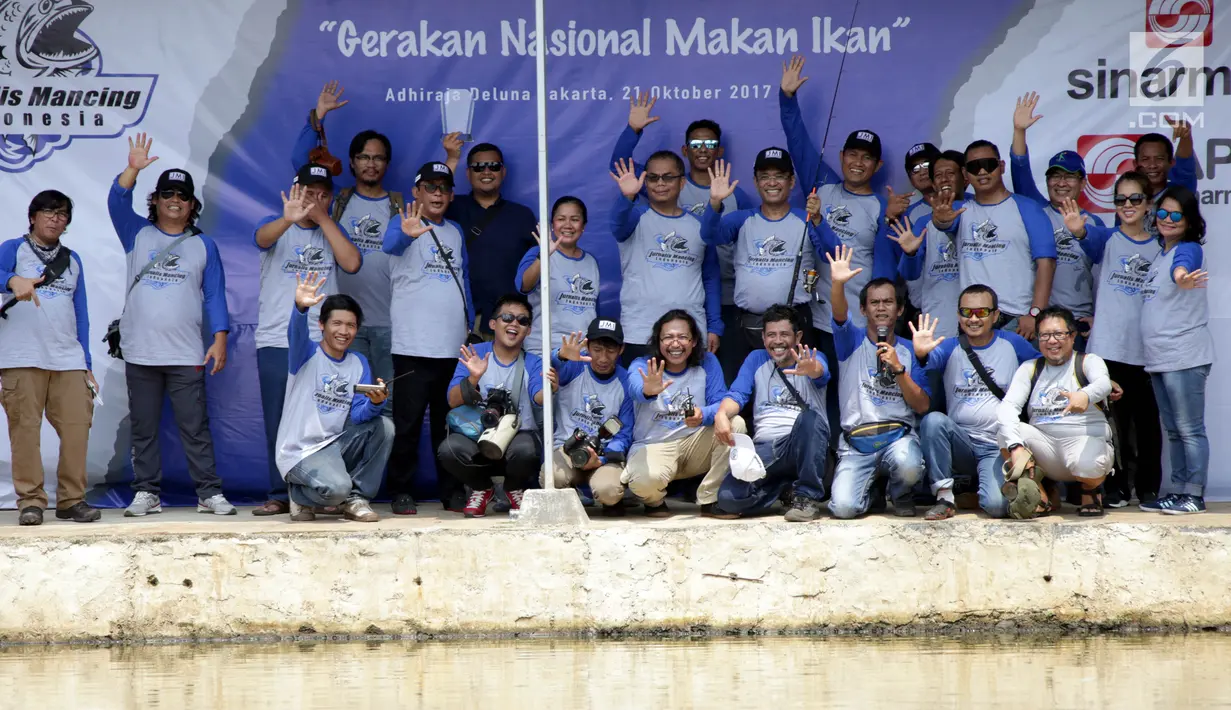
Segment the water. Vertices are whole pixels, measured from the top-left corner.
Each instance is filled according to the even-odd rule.
[[[941,639],[793,638],[723,638],[707,640],[526,640],[506,641],[178,645],[111,647],[0,647],[0,707],[109,709],[194,708],[259,710],[269,708],[484,708],[549,710],[581,708],[737,708],[741,710],[798,708],[1020,708],[1127,709],[1231,708],[1231,637],[1209,635],[1136,637]]]

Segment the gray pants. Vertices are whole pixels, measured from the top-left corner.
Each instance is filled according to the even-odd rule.
[[[162,473],[159,439],[159,428],[165,395],[170,397],[173,412],[187,460],[187,466],[199,498],[203,500],[222,492],[220,479],[216,472],[213,445],[206,406],[203,368],[190,366],[147,366],[125,363],[130,414],[134,479],[133,490],[160,494]]]

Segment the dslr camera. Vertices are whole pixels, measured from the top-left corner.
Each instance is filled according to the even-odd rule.
[[[486,399],[483,403],[480,418],[480,422],[484,429],[478,441],[479,454],[490,460],[501,460],[509,444],[519,428],[520,422],[516,405],[509,391],[501,388],[495,388],[490,390]]]
[[[598,456],[602,456],[605,452],[606,443],[621,431],[622,425],[618,418],[612,416],[604,422],[595,436],[591,436],[578,427],[572,434],[561,447],[575,469],[580,469],[588,463],[591,449]],[[608,458],[623,460],[623,452],[617,452]]]

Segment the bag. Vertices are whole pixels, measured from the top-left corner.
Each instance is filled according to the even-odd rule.
[[[339,190],[333,202],[332,218],[340,223],[344,212],[354,194],[354,188],[347,187]],[[389,220],[400,219],[401,211],[405,203],[402,193],[395,191],[388,191],[390,211]]]
[[[856,426],[849,432],[843,432],[844,438],[853,449],[862,454],[872,454],[878,452],[910,433],[911,427],[905,423],[893,421],[886,421]]]
[[[50,284],[57,280],[69,267],[71,263],[71,251],[68,247],[61,245],[60,250],[54,259],[44,265],[42,284]],[[0,309],[0,318],[7,319],[7,311],[19,301],[13,299],[4,304]]]
[[[310,112],[309,120],[318,137],[318,145],[309,152],[309,161],[325,167],[334,176],[340,176],[343,170],[342,161],[329,152],[323,126],[317,117],[315,107]]]
[[[199,229],[191,227],[165,247],[141,268],[126,292],[126,299],[138,283],[155,265],[159,263],[172,251],[188,238],[201,233]],[[123,358],[121,346],[120,319],[116,319],[109,324],[105,335],[102,341],[108,345],[108,353],[111,357],[122,360]]]
[[[477,443],[483,431],[481,420],[482,411],[479,407],[470,405],[462,405],[449,411],[446,417],[446,423],[448,431],[464,435]]]
[[[781,380],[801,410],[807,410],[811,408],[809,406],[779,367],[775,367],[774,372],[779,375]]]
[[[465,237],[468,246],[472,245],[474,240],[478,239],[490,224],[500,212],[504,204],[504,200],[499,200],[489,208],[487,208],[480,220],[471,226],[469,232]]]
[[[1003,400],[1006,392],[991,378],[990,374],[970,345],[968,338],[963,332],[959,336],[959,344],[965,354],[983,383],[993,395],[999,400]]]

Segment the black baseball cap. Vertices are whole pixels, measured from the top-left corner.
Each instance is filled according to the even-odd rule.
[[[916,164],[922,162],[932,162],[941,155],[940,151],[934,144],[927,142],[914,144],[906,153],[905,158],[905,167],[908,172]]]
[[[454,179],[452,170],[445,163],[433,161],[426,163],[420,167],[416,174],[414,185],[416,186],[425,181],[444,179],[450,187],[454,186]]]
[[[595,318],[590,324],[587,331],[587,341],[594,341],[602,339],[612,341],[621,346],[624,346],[624,336],[622,328],[618,321],[611,319]]]
[[[753,166],[754,172],[771,169],[777,169],[790,174],[794,173],[792,160],[790,154],[784,149],[777,147],[771,147],[762,150],[758,153]]]
[[[322,184],[331,190],[333,189],[333,183],[331,174],[328,168],[319,164],[313,163],[309,163],[299,169],[294,180],[294,184],[298,184],[305,187],[316,184]]]
[[[175,190],[187,193],[191,197],[195,197],[193,177],[184,169],[168,169],[161,174],[157,182],[156,191],[160,192],[168,190]]]
[[[877,134],[871,131],[860,129],[852,132],[848,137],[843,147],[843,151],[854,149],[866,149],[876,160],[880,160],[882,155],[882,147],[881,140]]]

